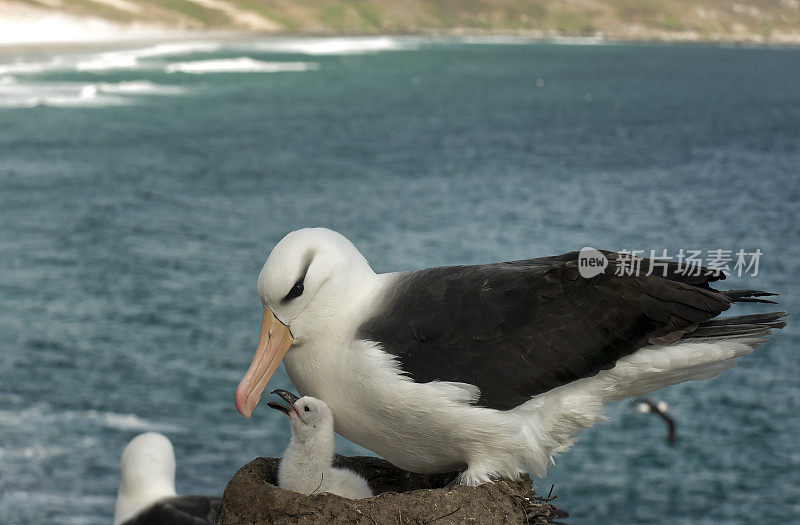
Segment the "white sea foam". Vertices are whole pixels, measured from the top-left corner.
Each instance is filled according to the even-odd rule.
[[[196,42],[185,42],[165,43],[143,48],[108,51],[94,55],[77,63],[75,69],[79,71],[95,71],[117,69],[136,69],[142,66],[141,59],[169,56],[175,56],[199,53],[210,53],[218,50],[221,46],[219,42],[198,41]]]
[[[41,82],[19,82],[14,76],[1,76],[0,81],[0,107],[11,108],[21,108],[41,106],[60,107],[98,107],[130,104],[136,102],[136,97],[177,95],[185,93],[187,89],[180,86],[160,85],[146,80],[128,81],[113,83]]]
[[[59,107],[66,107],[83,106],[92,107],[116,105],[123,105],[129,102],[125,98],[102,94],[96,85],[92,84],[68,83],[8,83],[0,86],[0,107],[13,108],[18,108],[42,106]]]
[[[16,411],[0,410],[0,417],[5,425],[14,425],[18,423],[23,423],[27,426],[61,424],[68,422],[79,421],[82,425],[97,426],[125,431],[158,431],[168,433],[179,433],[184,431],[180,426],[168,423],[159,423],[145,419],[130,413],[119,413],[93,410],[79,411],[57,411],[41,406],[34,406],[23,410]]]
[[[97,84],[98,89],[104,93],[112,93],[128,95],[173,95],[186,93],[187,89],[181,86],[166,85],[156,84],[150,81],[144,80],[137,80],[135,81],[123,81],[115,83],[101,83]]]
[[[50,70],[65,69],[72,67],[67,63],[63,57],[55,57],[46,61],[37,61],[27,62],[22,60],[18,60],[8,63],[0,63],[0,74],[33,74],[43,72]]]
[[[130,103],[124,99],[116,97],[99,97],[92,94],[82,93],[76,96],[32,96],[4,97],[0,98],[0,108],[31,108],[40,106],[53,107],[99,107],[119,105],[124,105]]]
[[[388,51],[409,50],[418,48],[419,39],[391,37],[354,37],[348,38],[332,37],[330,38],[317,38],[273,39],[263,40],[247,45],[247,48],[265,52],[290,53],[313,55],[339,55],[373,53]]]
[[[158,430],[164,432],[179,432],[180,428],[173,425],[165,424],[160,424],[149,421],[132,414],[120,414],[108,412],[101,412],[89,411],[87,417],[96,419],[105,427],[118,430],[133,431],[141,431]]]
[[[215,40],[207,40],[168,42],[143,47],[117,49],[99,52],[68,53],[47,59],[17,59],[12,62],[0,63],[0,74],[32,74],[55,71],[99,72],[117,70],[160,70],[164,63],[159,58],[211,53],[226,48],[245,52],[250,51],[278,53],[294,53],[310,55],[342,55],[413,49],[417,48],[421,39],[389,37],[354,38],[318,38],[268,39],[244,43],[225,43]],[[245,56],[235,58],[217,59],[194,63],[174,63],[167,66],[167,72],[181,71],[187,73],[251,72],[303,71],[316,68],[317,64],[302,62],[264,62]]]
[[[110,52],[99,54],[78,63],[74,68],[78,71],[95,71],[115,69],[132,69],[137,67],[139,63],[138,57],[132,54],[125,52]]]
[[[168,74],[177,72],[193,74],[224,73],[249,73],[260,72],[269,73],[273,72],[304,71],[317,69],[318,65],[314,63],[304,62],[266,62],[253,59],[248,57],[207,60],[180,62],[167,65],[165,70]]]
[[[216,51],[221,48],[221,43],[216,41],[192,41],[188,42],[181,42],[163,43],[133,51],[138,57],[147,57],[168,56],[183,55],[197,53],[208,53]]]
[[[52,71],[89,71],[94,72],[123,69],[160,69],[163,64],[155,63],[148,63],[145,59],[193,54],[210,53],[216,51],[221,48],[221,43],[214,41],[190,41],[165,43],[137,48],[118,49],[110,51],[88,53],[73,53],[55,56],[49,59],[26,60],[18,58],[12,62],[0,63],[0,75],[7,74],[33,74]]]

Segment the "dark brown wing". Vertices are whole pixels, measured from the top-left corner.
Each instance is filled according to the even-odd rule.
[[[641,260],[642,268],[638,275],[614,276],[620,254],[603,252],[610,260],[605,272],[589,279],[580,276],[577,251],[559,256],[486,265],[443,267],[401,274],[388,292],[378,313],[359,328],[358,337],[380,343],[383,350],[396,356],[405,372],[418,382],[438,380],[464,382],[481,388],[480,405],[500,409],[512,409],[535,395],[613,367],[617,360],[650,343],[662,344],[678,340],[728,308],[733,301],[764,301],[752,298],[771,294],[750,290],[723,292],[710,289],[709,283],[724,278],[722,274],[682,275],[674,264],[669,266],[666,277],[660,276],[661,268],[646,277],[648,259]]]

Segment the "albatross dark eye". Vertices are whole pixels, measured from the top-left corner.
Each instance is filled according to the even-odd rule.
[[[307,406],[305,406],[304,409],[304,411],[309,412],[310,410],[311,409]]]
[[[292,288],[286,296],[284,300],[290,300],[300,296],[304,290],[304,286],[302,281],[298,281]]]

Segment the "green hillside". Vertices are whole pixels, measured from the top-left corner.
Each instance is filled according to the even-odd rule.
[[[484,0],[463,1],[439,0],[175,0],[0,0],[7,7],[15,3],[79,15],[88,15],[121,22],[142,22],[170,28],[193,29],[245,30],[264,32],[334,34],[419,33],[462,33],[525,34],[533,36],[596,36],[625,39],[705,40],[732,40],[800,43],[800,0],[727,1],[723,0]]]

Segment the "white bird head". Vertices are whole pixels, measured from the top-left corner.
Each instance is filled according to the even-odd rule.
[[[128,443],[123,452],[121,459],[121,487],[134,490],[152,485],[154,481],[167,484],[174,488],[175,470],[175,459],[173,447],[169,439],[165,436],[156,432],[147,432],[137,436]]]
[[[302,443],[313,441],[324,441],[333,440],[333,431],[334,423],[332,413],[327,404],[320,400],[313,397],[307,396],[300,398],[285,390],[275,390],[271,392],[281,397],[289,406],[285,406],[279,403],[270,401],[268,406],[285,414],[289,419],[292,429],[293,436]]]
[[[175,495],[175,459],[173,447],[169,439],[160,433],[149,432],[138,435],[130,441],[123,451],[121,459],[121,474],[119,490],[115,511],[114,524],[123,522],[148,505],[161,498]]]
[[[323,228],[306,228],[289,233],[272,250],[258,278],[257,291],[264,307],[261,332],[254,359],[236,391],[236,408],[243,416],[249,417],[259,400],[261,394],[286,353],[293,346],[297,347],[323,333],[329,333],[347,313],[346,306],[362,293],[366,285],[375,275],[368,263],[351,242],[339,233]]]

